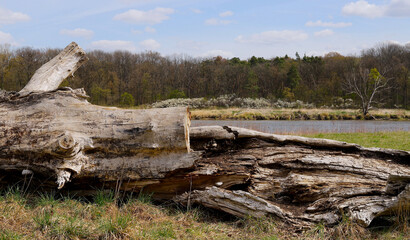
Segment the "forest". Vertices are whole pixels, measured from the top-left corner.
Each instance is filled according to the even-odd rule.
[[[196,58],[185,55],[162,56],[159,52],[149,52],[133,53],[125,51],[106,52],[98,50],[88,51],[89,61],[73,75],[61,84],[75,88],[84,87],[90,98],[90,102],[101,105],[125,106],[148,104],[171,98],[213,98],[230,93],[242,98],[264,98],[274,101],[278,99],[290,101],[300,100],[307,103],[311,103],[318,107],[332,105],[337,101],[345,99],[353,99],[357,106],[361,105],[359,96],[350,90],[355,87],[348,81],[364,71],[368,75],[377,75],[384,80],[384,85],[375,93],[373,105],[377,107],[410,109],[410,45],[388,44],[384,43],[362,51],[359,55],[344,56],[336,52],[331,52],[323,56],[301,56],[297,52],[293,58],[287,55],[268,59],[253,56],[247,60],[236,57],[229,59],[219,56],[211,58]],[[28,47],[15,48],[5,45],[0,45],[0,90],[17,91],[24,87],[36,70],[59,53],[62,49],[36,49]],[[369,81],[364,85],[371,85],[375,82]]]

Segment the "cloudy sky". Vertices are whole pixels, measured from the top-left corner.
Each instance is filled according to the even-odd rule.
[[[38,0],[34,1],[24,0],[0,0],[0,44],[8,43],[14,47],[55,48],[62,48],[72,41],[76,41],[79,45],[88,50],[97,49],[112,51],[117,49],[138,52],[150,50],[159,52],[163,55],[184,54],[196,57],[204,57],[220,55],[227,58],[238,57],[245,59],[254,55],[267,58],[286,55],[294,56],[297,51],[301,55],[321,55],[334,51],[344,54],[357,54],[362,49],[372,47],[379,43],[390,41],[402,44],[410,43],[410,0],[251,0],[94,0]]]

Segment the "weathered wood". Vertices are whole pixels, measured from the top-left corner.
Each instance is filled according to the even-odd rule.
[[[85,93],[80,90],[60,90],[41,94],[33,93],[26,97],[0,101],[0,169],[28,169],[40,171],[55,171],[58,177],[57,181],[60,188],[66,183],[72,174],[81,175],[82,169],[96,169],[95,165],[99,166],[95,174],[101,176],[105,174],[109,178],[114,177],[113,171],[123,167],[131,167],[149,159],[152,169],[148,170],[155,177],[155,171],[161,172],[161,168],[167,165],[160,161],[166,162],[171,155],[176,159],[181,158],[189,152],[189,116],[186,108],[135,110],[96,106],[89,103],[83,98]],[[158,170],[152,162],[158,161]],[[176,166],[184,165],[174,161]],[[100,163],[97,159],[105,159]],[[166,168],[173,169],[173,165]]]
[[[334,224],[341,219],[343,211],[364,226],[368,226],[375,217],[388,213],[399,206],[409,208],[410,203],[407,189],[410,187],[410,153],[405,151],[375,148],[364,148],[358,145],[331,140],[307,138],[303,137],[268,134],[241,128],[230,127],[211,126],[191,128],[191,143],[194,150],[206,150],[206,163],[213,166],[215,174],[242,166],[241,174],[248,175],[247,185],[237,181],[237,186],[242,186],[240,192],[228,190],[233,186],[224,186],[223,182],[213,185],[219,187],[193,191],[191,202],[202,204],[241,216],[248,214],[253,216],[272,215],[289,222],[289,218],[304,225],[308,222],[322,222],[328,224]],[[181,202],[185,203],[188,196],[184,195],[176,199]],[[269,207],[261,208],[261,199],[267,202]]]
[[[20,94],[26,94],[32,92],[42,92],[53,91],[57,89],[64,79],[73,74],[80,66],[86,62],[87,58],[84,51],[74,42],[72,42],[59,54],[36,71],[28,83],[20,92]]]
[[[32,188],[45,190],[59,188],[83,194],[90,194],[99,189],[113,189],[125,191],[153,193],[155,199],[172,200],[188,205],[195,203],[227,212],[239,216],[271,216],[297,226],[306,226],[320,222],[331,225],[336,223],[346,214],[364,226],[368,226],[375,217],[392,213],[398,209],[410,208],[410,152],[397,150],[364,147],[339,141],[262,133],[242,128],[213,126],[189,128],[189,114],[186,108],[134,110],[97,106],[88,103],[83,89],[66,89],[43,88],[49,81],[56,83],[65,77],[67,71],[51,71],[53,74],[44,74],[41,81],[34,81],[31,87],[19,93],[0,91],[0,187],[24,181],[29,175]],[[67,69],[70,64],[78,65],[75,60],[49,64],[49,68]]]

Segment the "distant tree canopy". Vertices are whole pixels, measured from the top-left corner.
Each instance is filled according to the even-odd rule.
[[[352,94],[343,86],[347,76],[352,73],[352,69],[360,62],[361,68],[373,73],[371,69],[377,69],[388,80],[388,86],[383,93],[376,92],[373,102],[379,106],[391,108],[396,107],[410,108],[410,46],[404,46],[392,44],[382,44],[366,50],[358,56],[346,56],[333,52],[327,54],[323,57],[317,56],[301,56],[297,52],[295,60],[287,55],[269,59],[253,56],[248,59],[241,59],[237,57],[226,59],[220,56],[212,58],[194,58],[184,55],[162,56],[156,52],[131,53],[126,51],[118,51],[111,53],[96,50],[88,53],[89,61],[77,71],[74,77],[66,80],[63,84],[74,88],[83,87],[91,96],[90,101],[97,104],[106,105],[133,105],[148,104],[169,98],[217,97],[226,94],[235,94],[240,97],[263,98],[273,99],[284,98],[291,100],[300,100],[321,106],[326,105],[331,106],[335,99],[352,98],[359,106],[360,100],[358,96]],[[57,54],[60,49],[45,49],[41,50],[29,48],[12,49],[6,45],[0,45],[0,89],[18,91],[24,86],[39,67]]]

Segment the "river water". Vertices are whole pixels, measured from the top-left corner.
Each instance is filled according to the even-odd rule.
[[[299,134],[322,133],[338,133],[361,132],[380,132],[403,131],[410,131],[410,121],[381,121],[335,120],[326,120],[319,121],[315,120],[287,121],[273,120],[275,121],[265,120],[250,121],[248,120],[193,120],[191,124],[192,127],[199,126],[208,126],[212,125],[241,127],[255,130],[268,133],[285,134]]]

